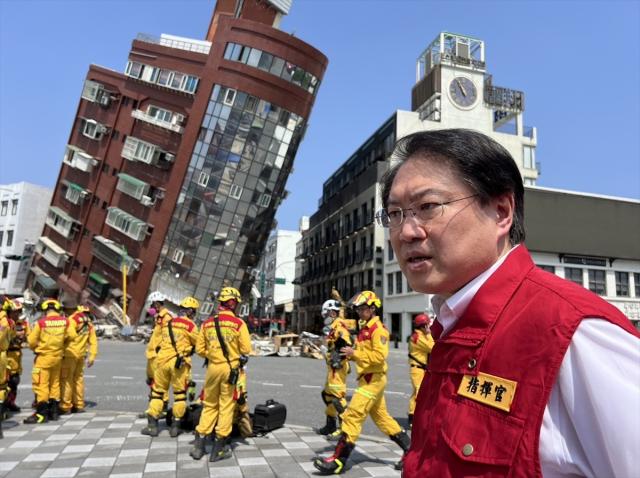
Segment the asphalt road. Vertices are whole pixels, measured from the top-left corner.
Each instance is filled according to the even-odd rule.
[[[270,398],[287,405],[287,423],[292,425],[315,426],[324,424],[324,405],[321,400],[320,393],[325,379],[326,367],[323,361],[301,357],[270,357],[251,357],[247,369],[249,399],[251,407]],[[146,409],[148,397],[148,389],[145,383],[146,362],[144,356],[145,344],[141,343],[113,341],[105,339],[99,341],[98,357],[93,367],[85,370],[85,396],[88,408],[103,411],[142,411]],[[388,383],[385,395],[389,412],[398,420],[401,426],[406,426],[407,407],[411,389],[406,349],[392,349],[389,355],[389,366]],[[34,354],[25,349],[23,360],[24,371],[19,389],[18,402],[20,406],[28,408],[33,400],[31,389],[31,368]],[[203,382],[205,370],[200,357],[194,357],[193,377],[200,387]],[[382,436],[369,418],[363,430],[364,434]],[[354,369],[348,380],[349,397],[356,385]]]

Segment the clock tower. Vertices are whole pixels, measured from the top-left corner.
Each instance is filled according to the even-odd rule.
[[[535,159],[536,129],[523,126],[524,92],[493,86],[492,77],[486,71],[485,46],[483,41],[472,37],[442,31],[418,57],[416,67],[416,82],[412,91],[412,110],[419,115],[420,124],[414,124],[413,128],[426,129],[467,128],[477,130],[494,138],[508,150],[519,165],[525,184],[534,185],[539,174]]]

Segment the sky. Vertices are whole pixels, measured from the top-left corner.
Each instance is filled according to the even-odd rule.
[[[291,193],[276,214],[280,229],[297,229],[300,217],[315,213],[325,180],[397,110],[409,110],[417,57],[440,31],[450,31],[484,40],[487,68],[495,85],[525,91],[524,125],[538,127],[537,161],[541,162],[540,186],[605,195],[640,199],[640,0],[619,1],[541,0],[524,1],[293,0],[290,14],[284,18],[281,27],[322,51],[330,61],[287,187]],[[0,0],[0,185],[23,181],[54,187],[88,67],[91,63],[123,71],[133,38],[140,32],[155,35],[166,33],[200,39],[205,36],[215,0]]]

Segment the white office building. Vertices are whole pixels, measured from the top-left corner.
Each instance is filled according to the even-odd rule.
[[[0,293],[12,296],[22,295],[33,248],[41,234],[47,214],[52,194],[52,189],[24,182],[5,185],[0,185]]]

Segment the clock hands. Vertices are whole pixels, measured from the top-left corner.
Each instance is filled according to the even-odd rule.
[[[467,94],[466,91],[459,78],[456,78],[455,80],[459,87],[464,97],[465,96],[466,98]]]

